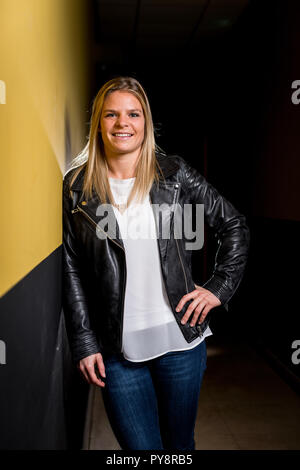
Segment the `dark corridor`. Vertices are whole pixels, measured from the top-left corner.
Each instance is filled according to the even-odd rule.
[[[131,75],[142,82],[150,99],[158,144],[164,151],[181,155],[192,164],[247,217],[251,233],[250,254],[245,276],[230,305],[228,313],[216,310],[212,319],[214,338],[210,340],[212,354],[219,344],[224,344],[224,374],[218,386],[235,386],[235,372],[242,378],[251,373],[251,361],[260,362],[262,378],[256,377],[256,386],[270,394],[267,383],[272,383],[272,377],[262,370],[268,365],[295,393],[299,392],[299,364],[292,359],[299,329],[298,308],[294,294],[297,290],[297,277],[294,273],[298,258],[297,242],[300,232],[299,194],[298,189],[299,171],[298,108],[292,101],[292,84],[300,74],[298,60],[299,30],[297,20],[300,10],[297,1],[220,1],[150,1],[94,1],[93,6],[93,46],[94,94],[104,81],[118,75]],[[200,283],[211,275],[216,247],[214,237],[206,230],[206,243],[203,250],[193,254],[195,277]],[[300,446],[299,438],[289,444],[266,438],[265,444],[258,436],[249,442],[236,440],[232,432],[233,448],[291,448]],[[100,397],[96,390],[93,396],[95,422],[91,421],[90,448],[99,445],[99,435],[105,442],[104,433],[99,433]],[[208,382],[208,388],[220,400],[212,372]],[[241,393],[240,404],[249,399]],[[239,366],[235,361],[234,356],[240,356]],[[211,448],[218,448],[217,440]],[[231,367],[226,357],[235,364]]]
[[[249,257],[244,278],[226,310],[215,308],[211,322],[212,336],[207,339],[208,367],[201,397],[196,430],[197,449],[266,450],[300,449],[299,365],[300,353],[299,307],[297,302],[300,225],[299,194],[300,168],[299,120],[300,106],[299,24],[300,4],[298,0],[88,0],[45,0],[45,9],[30,0],[27,6],[6,2],[5,19],[9,27],[0,29],[7,51],[0,80],[0,107],[3,129],[1,140],[13,168],[8,167],[22,191],[19,205],[15,209],[15,221],[24,210],[24,222],[16,239],[22,256],[30,258],[30,263],[5,270],[6,283],[1,300],[0,343],[7,345],[7,363],[1,362],[0,421],[5,423],[0,434],[0,449],[118,449],[104,412],[99,390],[88,386],[72,364],[61,306],[61,192],[62,174],[86,142],[93,98],[106,80],[120,75],[133,76],[145,87],[152,111],[157,145],[166,153],[180,155],[195,168],[246,217],[251,236]],[[193,278],[199,285],[211,276],[217,247],[215,236],[206,228],[204,248],[193,254]],[[21,153],[10,138],[16,122],[28,134],[29,145],[24,140]],[[9,233],[2,245],[15,263],[12,215],[9,211]],[[22,63],[22,44],[28,54],[27,63]],[[36,134],[28,133],[27,122],[33,123]],[[39,212],[38,200],[48,208]],[[14,99],[22,105],[11,110]],[[27,215],[25,204],[33,210]],[[49,232],[49,246],[44,240]]]
[[[106,1],[93,1],[92,21],[93,43],[92,54],[94,95],[105,80],[118,75],[131,75],[140,80],[149,95],[158,144],[164,151],[181,155],[193,165],[246,216],[251,230],[251,251],[246,274],[237,294],[233,298],[228,316],[215,318],[215,330],[226,336],[236,329],[239,337],[243,336],[279,361],[287,375],[299,376],[298,366],[291,362],[292,346],[300,327],[293,293],[297,291],[297,278],[292,274],[296,262],[300,215],[298,202],[299,146],[297,127],[299,109],[292,102],[292,84],[299,74],[298,52],[299,32],[297,21],[299,6],[296,1],[209,1]],[[203,252],[195,255],[195,276],[200,282],[211,272],[215,249],[213,237],[207,232],[207,244]]]

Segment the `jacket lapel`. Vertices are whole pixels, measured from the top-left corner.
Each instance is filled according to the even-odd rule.
[[[164,181],[164,178],[167,178],[178,171],[179,166],[177,163],[165,155],[161,154],[157,154],[157,159],[163,174],[163,179],[160,174],[159,185],[155,181],[150,190],[150,200],[154,214],[158,238],[158,243],[161,254],[163,258],[166,256],[168,241],[165,234],[171,232],[174,215],[172,209],[177,202],[180,188],[180,183]],[[97,215],[97,210],[99,206],[99,200],[96,194],[86,202],[80,194],[78,200],[78,205],[83,212],[97,225],[103,218],[107,217],[107,212],[102,215]],[[119,226],[112,208],[110,211],[110,223],[106,229],[108,237],[114,239],[124,250],[124,245],[121,236]],[[73,183],[71,187],[71,191],[82,192],[84,175],[83,169]]]
[[[173,228],[175,203],[177,203],[181,184],[172,182],[160,182],[158,186],[154,184],[150,191],[150,199],[155,220],[158,237],[158,244],[163,260],[166,256],[169,238]]]

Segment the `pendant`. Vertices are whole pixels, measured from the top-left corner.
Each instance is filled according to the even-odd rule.
[[[124,204],[116,204],[116,207],[121,214],[123,214],[125,211],[127,207],[126,203],[122,203]]]

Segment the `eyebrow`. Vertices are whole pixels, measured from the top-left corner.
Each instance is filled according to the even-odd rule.
[[[117,112],[117,110],[111,109],[104,109],[103,112]],[[137,112],[142,112],[142,110],[140,109],[130,109],[126,111],[132,112],[139,111]]]

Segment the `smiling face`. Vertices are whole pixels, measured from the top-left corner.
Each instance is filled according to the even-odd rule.
[[[140,102],[135,95],[126,91],[114,91],[107,96],[104,102],[100,120],[100,128],[106,156],[110,157],[128,154],[135,156],[139,154],[144,138],[144,134],[145,120],[143,110]]]

